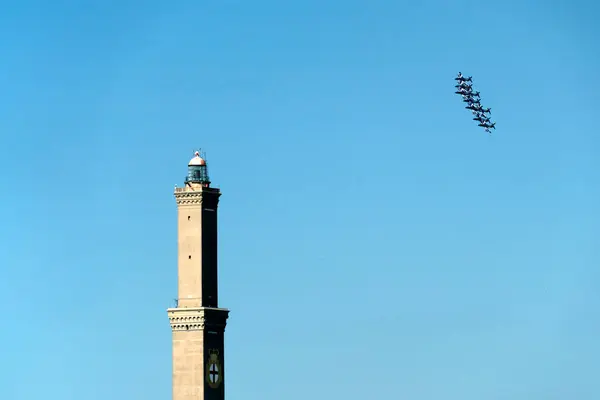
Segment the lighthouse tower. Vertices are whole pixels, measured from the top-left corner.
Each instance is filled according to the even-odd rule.
[[[217,210],[221,190],[211,187],[205,159],[197,152],[190,161],[184,187],[175,189],[178,219],[178,291],[176,307],[167,309],[172,332],[173,390],[173,400],[224,400],[224,333],[229,310],[218,307]]]

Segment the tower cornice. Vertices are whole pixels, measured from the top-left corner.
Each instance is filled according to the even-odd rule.
[[[199,307],[197,308],[169,308],[167,310],[172,331],[183,331],[204,330],[204,329],[224,332],[226,326],[226,322],[228,318],[229,310],[222,308]]]
[[[203,196],[201,191],[196,192],[194,191],[180,191],[182,192],[177,191],[174,193],[177,205],[201,205],[203,200]]]
[[[177,205],[201,205],[205,197],[204,194],[208,194],[220,196],[220,191],[216,188],[200,188],[202,187],[194,188],[185,187],[183,188],[175,188],[174,194],[176,201]]]

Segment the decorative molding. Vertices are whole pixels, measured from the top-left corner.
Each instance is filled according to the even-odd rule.
[[[229,312],[230,310],[214,308],[203,307],[199,308],[172,308],[167,310],[172,331],[191,331],[204,330],[205,328],[209,328],[214,331],[219,331],[224,332]]]
[[[172,330],[175,331],[203,330],[205,327],[205,317],[200,315],[196,315],[194,316],[183,316],[179,317],[171,316],[169,318]]]
[[[187,188],[176,188],[174,194],[177,205],[201,205],[205,199],[206,201],[206,206],[214,210],[218,207],[219,198],[221,194],[218,189],[206,188],[197,188],[198,190]]]
[[[175,192],[175,197],[177,205],[201,205],[203,201],[203,192],[200,191],[196,192],[189,191],[191,192]]]

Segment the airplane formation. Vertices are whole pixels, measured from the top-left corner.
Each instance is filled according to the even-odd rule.
[[[473,91],[473,86],[472,77],[464,77],[460,71],[456,78],[457,84],[455,85],[456,91],[455,93],[462,96],[463,102],[467,103],[466,109],[470,110],[474,116],[473,120],[478,122],[478,126],[483,128],[487,133],[491,134],[491,129],[495,129],[496,122],[491,122],[488,115],[491,114],[491,108],[484,108],[481,104],[480,92],[476,91]]]

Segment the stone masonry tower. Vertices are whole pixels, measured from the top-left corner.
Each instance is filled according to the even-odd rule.
[[[178,295],[176,307],[167,310],[172,330],[173,400],[224,400],[224,332],[229,310],[218,307],[217,252],[217,208],[221,190],[211,187],[205,161],[197,151],[188,166],[188,174],[185,180],[185,187],[174,189],[178,212]]]

